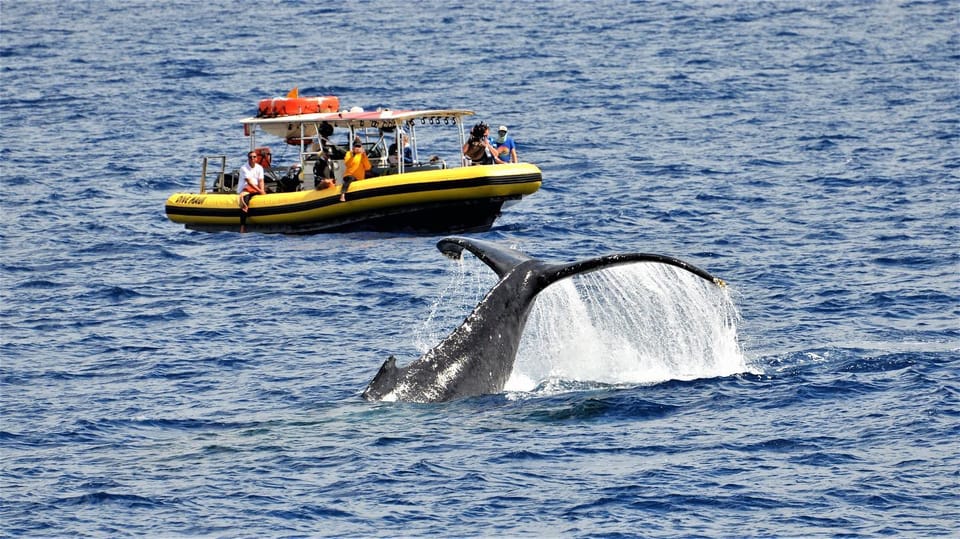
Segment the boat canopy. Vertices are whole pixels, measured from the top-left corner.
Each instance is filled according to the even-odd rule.
[[[316,136],[319,126],[325,123],[335,127],[347,128],[351,131],[368,128],[389,128],[417,122],[421,124],[459,124],[463,117],[473,115],[475,111],[464,109],[437,109],[433,110],[407,110],[349,111],[292,115],[268,118],[250,117],[240,120],[249,134],[256,126],[273,135],[284,138],[299,137],[299,138]]]

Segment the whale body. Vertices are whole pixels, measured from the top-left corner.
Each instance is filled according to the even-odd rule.
[[[565,278],[613,266],[641,262],[655,262],[675,266],[723,287],[723,281],[688,263],[670,256],[642,253],[615,254],[563,264],[548,263],[531,257],[519,251],[501,246],[492,242],[458,237],[449,237],[438,241],[437,248],[450,258],[460,258],[464,249],[471,252],[497,273],[500,279],[458,328],[445,339],[418,359],[403,367],[397,366],[395,357],[389,356],[362,394],[364,399],[415,402],[443,402],[472,396],[501,393],[511,374],[523,331],[536,296],[549,285]]]

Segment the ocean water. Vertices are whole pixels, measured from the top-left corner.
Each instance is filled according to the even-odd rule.
[[[0,4],[0,279],[0,537],[399,537],[956,536],[960,531],[960,8],[957,0],[761,2],[547,2],[504,6],[414,2],[271,3],[30,0]],[[477,235],[557,262],[634,250],[677,256],[728,281],[725,291],[699,290],[650,265],[575,279],[545,293],[536,307],[506,392],[443,404],[368,403],[358,396],[389,354],[410,362],[463,320],[494,279],[476,259],[452,262],[435,250],[438,237],[371,234],[295,236],[190,232],[165,220],[162,204],[171,192],[196,189],[202,155],[225,153],[239,166],[246,148],[238,119],[252,114],[260,98],[282,95],[296,85],[303,95],[338,95],[348,107],[466,107],[491,124],[508,124],[524,159],[542,167],[543,189],[505,211],[491,231]],[[293,153],[273,146],[281,163]]]

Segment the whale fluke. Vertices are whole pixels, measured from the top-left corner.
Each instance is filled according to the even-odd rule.
[[[614,254],[563,264],[548,263],[492,242],[460,237],[448,237],[439,241],[437,247],[446,256],[460,258],[465,248],[497,273],[500,280],[458,328],[431,350],[405,367],[397,367],[393,355],[388,358],[361,395],[368,400],[393,400],[417,402],[439,402],[472,396],[501,392],[512,371],[523,330],[535,298],[544,288],[561,279],[618,265],[646,262],[667,264],[680,268],[719,286],[725,286],[724,282],[705,271],[682,260],[664,255],[641,253]]]

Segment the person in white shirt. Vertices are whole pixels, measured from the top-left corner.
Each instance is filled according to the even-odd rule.
[[[241,180],[238,185],[239,202],[242,211],[247,213],[249,206],[249,198],[256,194],[266,194],[264,188],[264,171],[261,165],[257,161],[257,154],[252,151],[248,154],[248,162],[241,167],[240,172]]]
[[[248,153],[248,162],[240,168],[240,181],[238,184],[238,196],[241,213],[241,232],[245,232],[246,217],[249,209],[249,199],[256,194],[266,194],[264,187],[264,171],[261,165],[257,161],[257,156],[256,152],[252,151]]]

